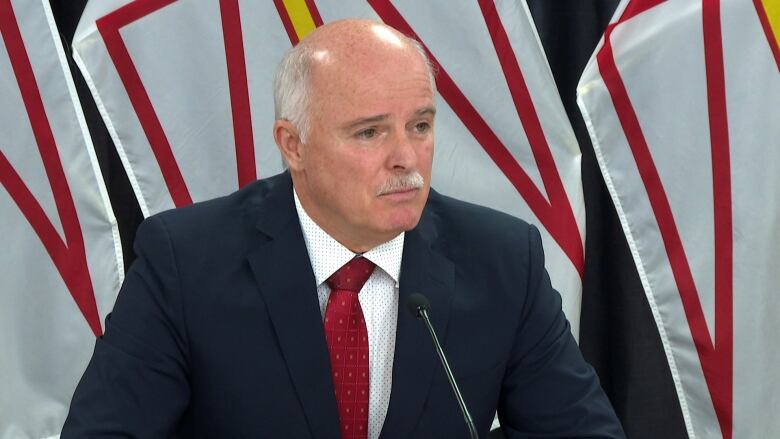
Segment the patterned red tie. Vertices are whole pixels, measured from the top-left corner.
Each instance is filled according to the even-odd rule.
[[[340,420],[341,438],[346,439],[367,439],[369,396],[369,352],[368,335],[363,313],[358,298],[358,293],[373,271],[376,265],[362,257],[356,257],[346,264],[329,278],[327,282],[331,290],[325,314],[324,328],[332,365],[333,380]]]

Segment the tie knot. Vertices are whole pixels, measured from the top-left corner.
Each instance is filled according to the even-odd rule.
[[[327,281],[329,287],[333,290],[345,290],[358,293],[370,276],[375,268],[375,264],[363,257],[359,256],[352,259],[333,274]]]

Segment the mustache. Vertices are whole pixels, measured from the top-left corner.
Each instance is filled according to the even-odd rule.
[[[424,179],[419,172],[415,171],[410,173],[393,176],[378,190],[377,195],[382,195],[397,192],[401,192],[423,188],[425,182]]]

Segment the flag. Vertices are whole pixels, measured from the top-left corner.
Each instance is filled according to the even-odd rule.
[[[780,411],[780,374],[775,366],[780,360],[780,347],[774,339],[776,314],[780,309],[780,297],[776,292],[780,277],[775,261],[780,257],[780,133],[776,113],[780,102],[779,1],[709,0],[690,2],[653,0],[623,0],[578,85],[578,99],[605,180],[619,216],[662,340],[690,438],[774,437],[780,429],[780,418],[770,415]]]
[[[56,27],[48,3],[25,0],[0,0],[0,195],[0,234],[3,246],[0,256],[0,408],[0,437],[56,437],[65,418],[73,391],[91,355],[96,336],[103,334],[101,322],[112,306],[122,278],[122,255],[116,226]]]
[[[91,90],[122,159],[144,215],[229,193],[256,179],[276,174],[283,166],[270,134],[274,118],[271,84],[275,68],[285,51],[318,26],[340,18],[359,17],[378,19],[419,40],[427,47],[437,68],[437,135],[432,184],[440,192],[517,215],[540,227],[553,285],[562,292],[565,311],[577,335],[584,256],[584,209],[580,173],[580,152],[525,4],[514,1],[451,2],[442,0],[421,2],[397,1],[276,0],[272,2],[167,0],[89,1],[74,38],[74,56]]]

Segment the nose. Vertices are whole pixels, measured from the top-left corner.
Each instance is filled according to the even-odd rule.
[[[390,168],[396,171],[407,171],[416,169],[417,163],[417,146],[415,142],[405,130],[400,130],[393,140],[392,150],[388,158]]]

